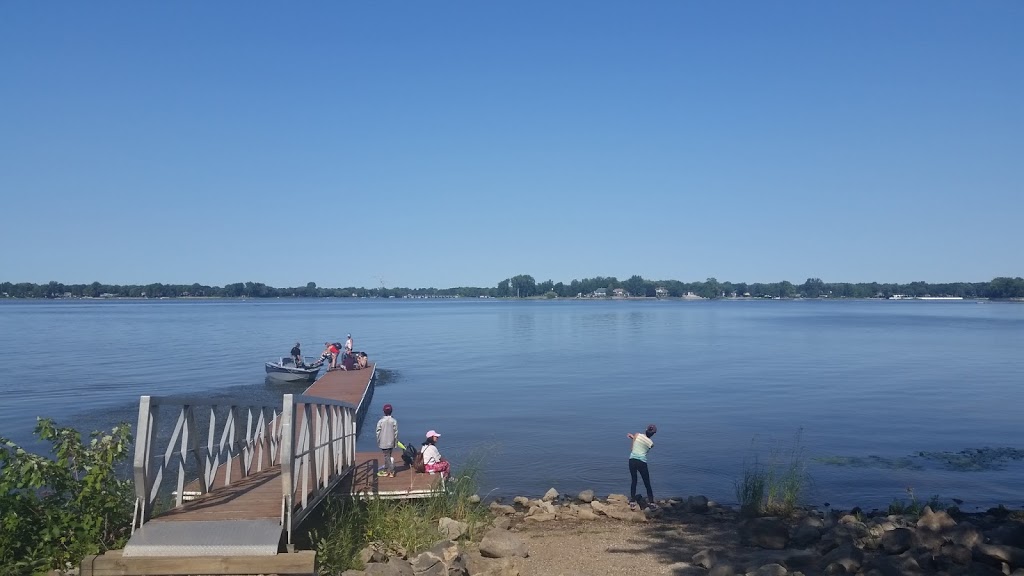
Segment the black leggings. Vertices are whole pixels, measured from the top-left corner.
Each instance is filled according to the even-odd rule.
[[[630,500],[635,500],[637,494],[636,490],[637,486],[637,471],[642,478],[647,493],[648,501],[653,503],[654,499],[649,474],[648,465],[646,462],[633,458],[629,458],[629,468],[631,477]]]

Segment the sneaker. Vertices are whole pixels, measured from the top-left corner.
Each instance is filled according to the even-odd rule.
[[[377,476],[380,477],[388,476],[388,474],[387,470],[380,470],[377,472]]]
[[[630,501],[629,503],[629,507],[631,511],[633,511],[637,510],[637,503],[633,501]]]

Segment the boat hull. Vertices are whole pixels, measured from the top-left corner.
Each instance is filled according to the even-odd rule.
[[[320,370],[319,366],[315,368],[296,368],[289,366],[283,366],[279,363],[266,362],[265,367],[267,377],[271,379],[283,382],[313,382],[316,378]]]

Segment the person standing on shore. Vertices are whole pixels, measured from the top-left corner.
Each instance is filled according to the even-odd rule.
[[[630,498],[630,508],[635,510],[638,505],[642,507],[656,508],[651,485],[647,460],[647,455],[654,444],[651,438],[657,433],[657,427],[653,424],[649,424],[644,433],[627,434],[627,438],[633,442],[629,459],[629,469],[631,477]],[[647,494],[647,500],[646,505],[643,499],[637,492],[637,476],[638,472],[642,478]]]
[[[384,476],[395,477],[395,468],[393,456],[393,450],[396,445],[398,437],[398,425],[396,420],[392,416],[393,408],[391,404],[385,404],[383,407],[384,416],[377,421],[376,430],[377,443],[383,454],[385,467],[383,470],[378,471],[378,476]]]

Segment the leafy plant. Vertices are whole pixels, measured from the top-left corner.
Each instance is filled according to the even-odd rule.
[[[52,445],[50,457],[31,453],[5,438],[0,438],[0,574],[21,574],[52,569],[66,569],[79,563],[84,556],[123,546],[130,534],[134,497],[131,482],[118,477],[117,469],[127,458],[132,439],[129,426],[125,424],[114,427],[109,433],[93,432],[88,443],[83,443],[79,432],[72,428],[57,427],[50,419],[37,419],[35,434]]]

